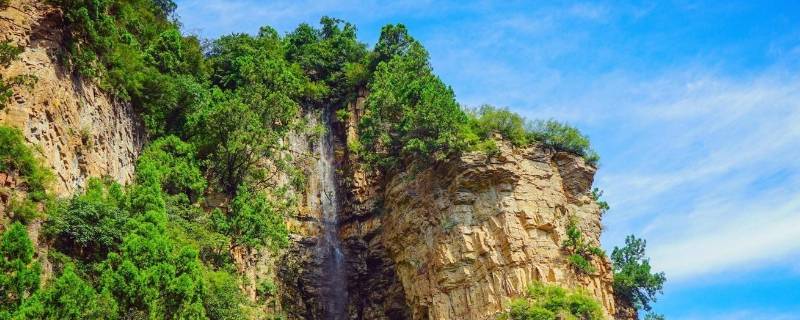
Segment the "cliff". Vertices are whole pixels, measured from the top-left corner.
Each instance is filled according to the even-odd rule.
[[[601,210],[589,194],[596,168],[577,156],[537,145],[517,149],[501,141],[497,155],[471,153],[436,164],[411,162],[407,170],[391,173],[364,172],[359,159],[348,151],[348,144],[358,138],[355,128],[363,109],[366,92],[361,92],[357,102],[348,106],[349,118],[330,124],[336,185],[341,216],[336,226],[345,261],[346,311],[349,319],[490,319],[508,308],[511,299],[520,296],[531,281],[538,281],[585,289],[601,302],[609,318],[619,310],[613,299],[611,266],[605,258],[594,259],[596,274],[578,273],[567,261],[568,253],[562,249],[567,224],[572,218],[590,244],[599,245]],[[82,189],[89,177],[106,176],[125,184],[132,179],[136,160],[145,139],[139,119],[130,104],[118,102],[94,85],[71,75],[59,59],[62,50],[61,11],[38,1],[21,0],[0,11],[0,41],[9,40],[25,49],[18,60],[0,71],[4,78],[25,74],[37,77],[34,87],[15,90],[11,102],[0,110],[0,123],[19,128],[56,175],[54,192],[64,197]],[[276,302],[263,310],[284,312],[292,319],[323,319],[327,274],[322,267],[326,262],[318,248],[323,231],[320,141],[304,131],[287,138],[296,165],[304,170],[307,181],[305,190],[297,195],[300,205],[297,214],[287,218],[291,242],[289,248],[275,255],[267,250],[232,252],[237,271],[245,280],[241,287],[251,301],[258,301],[257,287],[264,281],[277,281]],[[208,197],[207,208],[225,206],[228,200]],[[321,122],[319,113],[306,113],[309,128]],[[36,240],[38,226],[30,231]]]
[[[342,191],[343,218],[338,230],[347,256],[349,313],[354,319],[491,319],[508,308],[511,299],[520,296],[532,281],[553,283],[570,288],[584,288],[601,303],[609,319],[618,312],[613,296],[611,267],[607,258],[594,258],[593,265],[598,271],[590,275],[579,272],[566,261],[569,255],[562,247],[568,223],[572,219],[590,244],[599,246],[601,228],[601,209],[589,194],[596,169],[578,156],[537,145],[519,149],[501,141],[498,155],[489,157],[481,153],[472,153],[438,164],[413,162],[407,170],[388,176],[362,171],[356,157],[347,151],[347,142],[358,137],[354,129],[364,100],[363,96],[350,106],[350,119],[334,124],[339,187]],[[295,236],[293,246],[283,263],[284,300],[298,308],[289,314],[297,318],[315,318],[319,307],[320,280],[326,276],[313,249],[318,240],[319,211],[310,204],[298,225],[305,231],[302,236]],[[313,197],[318,188],[310,187],[306,194]]]
[[[62,54],[62,16],[59,10],[40,1],[12,1],[7,8],[0,10],[0,41],[10,40],[12,44],[23,47],[24,51],[8,68],[0,69],[0,74],[7,78],[22,74],[35,76],[36,81],[32,88],[16,88],[9,104],[0,110],[0,124],[16,127],[22,131],[27,141],[38,148],[42,158],[53,170],[56,176],[53,189],[57,195],[68,195],[82,188],[89,177],[106,176],[125,184],[133,177],[135,162],[144,139],[140,124],[130,104],[117,102],[94,85],[70,74],[59,59]]]

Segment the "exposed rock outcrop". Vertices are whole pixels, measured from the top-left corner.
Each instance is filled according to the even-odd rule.
[[[42,157],[53,170],[56,177],[53,187],[58,195],[68,195],[84,186],[89,177],[107,176],[124,184],[133,177],[135,162],[143,142],[143,131],[130,104],[117,102],[94,85],[71,75],[59,60],[62,48],[62,16],[59,10],[41,1],[23,0],[11,2],[9,6],[0,11],[0,41],[9,40],[26,50],[7,69],[0,69],[0,74],[7,78],[22,74],[35,76],[37,80],[32,88],[17,88],[9,104],[0,110],[0,123],[21,129],[27,141],[38,147]]]
[[[556,283],[562,286],[583,288],[600,301],[609,318],[617,312],[612,289],[612,274],[609,260],[596,257],[593,262],[598,271],[591,275],[579,273],[567,261],[568,254],[562,247],[568,222],[573,219],[589,243],[599,246],[601,210],[589,194],[596,168],[587,164],[581,157],[540,146],[516,148],[501,142],[499,154],[491,157],[475,152],[442,164],[413,163],[408,170],[383,179],[349,167],[348,217],[340,232],[347,245],[351,268],[351,279],[357,283],[350,289],[362,311],[356,319],[492,319],[499,313],[507,309],[512,298],[520,296],[532,281]],[[350,129],[357,121],[359,106],[351,108]],[[355,138],[354,132],[345,129],[349,140]]]

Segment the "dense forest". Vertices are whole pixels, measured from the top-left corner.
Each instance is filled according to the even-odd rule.
[[[443,161],[467,152],[497,153],[496,133],[518,147],[538,144],[579,155],[595,166],[600,159],[585,136],[567,124],[551,120],[530,121],[504,108],[488,106],[469,108],[458,104],[452,89],[434,74],[427,52],[402,24],[386,25],[372,49],[357,39],[355,25],[325,16],[317,26],[302,24],[284,36],[271,27],[262,27],[257,34],[232,34],[210,41],[182,34],[174,13],[176,6],[171,0],[51,0],[64,11],[64,50],[59,57],[72,73],[94,83],[120,101],[129,102],[143,119],[148,142],[138,161],[134,182],[124,186],[101,178],[90,181],[85,191],[67,199],[56,198],[46,190],[52,175],[41,163],[16,129],[0,127],[0,171],[15,172],[25,179],[26,195],[13,200],[12,220],[0,237],[0,319],[249,319],[255,303],[268,303],[275,294],[276,284],[266,282],[258,285],[259,302],[248,301],[242,294],[231,254],[234,250],[268,249],[276,252],[287,246],[289,231],[283,219],[295,213],[297,192],[307,179],[295,166],[284,142],[289,133],[315,131],[300,116],[306,110],[327,110],[346,118],[346,105],[354,101],[362,90],[369,92],[358,128],[359,139],[348,146],[366,168],[394,172],[409,164],[409,158],[430,162]],[[611,256],[616,274],[615,290],[635,307],[647,310],[664,283],[664,275],[651,272],[642,240],[630,237],[625,248],[615,249]],[[516,302],[509,315],[514,319],[551,319],[564,314],[593,319],[600,317],[599,306],[585,295],[534,284],[527,299]],[[52,279],[41,279],[42,263],[33,257],[34,248],[24,225],[43,220],[43,241],[52,245],[48,257],[53,269]],[[579,268],[595,255],[605,255],[599,248],[586,248],[576,233],[569,244]],[[227,210],[205,210],[202,199],[207,194],[220,194],[231,200]],[[22,50],[3,42],[0,63],[11,62]],[[0,90],[11,90],[23,80],[0,79]],[[289,183],[275,183],[277,173],[290,177]]]

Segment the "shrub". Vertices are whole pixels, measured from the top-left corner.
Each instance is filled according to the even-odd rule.
[[[158,181],[162,189],[170,195],[182,194],[187,196],[191,202],[197,200],[206,189],[207,183],[201,171],[199,163],[196,158],[196,150],[192,145],[184,142],[175,136],[166,136],[151,143],[142,153],[138,161],[139,173],[137,177],[143,184],[147,180]]]
[[[36,291],[39,287],[41,268],[39,262],[34,259],[34,248],[25,228],[22,224],[15,222],[0,235],[0,319],[8,319],[12,313]]]
[[[11,174],[18,174],[22,179],[27,189],[28,195],[33,201],[40,201],[46,199],[46,187],[52,177],[50,171],[39,162],[34,156],[30,149],[25,143],[21,132],[14,128],[4,126],[0,126],[0,172],[5,172]]]
[[[509,140],[516,146],[522,146],[526,145],[530,142],[528,133],[526,129],[526,119],[519,115],[510,111],[506,108],[498,108],[488,105],[484,105],[479,108],[469,111],[476,123],[477,134],[485,139],[490,139],[492,133],[499,133],[505,138]]]
[[[625,240],[625,246],[621,248],[614,247],[611,256],[611,260],[613,264],[614,274],[614,292],[626,301],[630,302],[632,306],[638,309],[651,310],[651,303],[656,301],[656,295],[662,292],[663,285],[666,280],[664,272],[656,273],[651,272],[651,267],[648,259],[645,255],[646,241],[630,234]]]
[[[588,163],[596,164],[599,160],[599,155],[592,149],[588,138],[575,128],[564,123],[553,120],[537,121],[528,124],[528,130],[532,138],[558,150],[571,152],[584,157]]]
[[[76,273],[73,266],[69,265],[58,278],[27,300],[13,316],[14,319],[58,319],[71,320],[94,319],[111,319],[117,313],[115,301],[106,294],[98,294],[93,287]]]
[[[607,212],[610,208],[609,203],[602,199],[603,193],[603,191],[597,188],[593,188],[591,192],[591,197],[598,205],[600,209],[601,214],[603,214]]]
[[[224,213],[217,209],[214,215],[215,226],[218,231],[232,239],[232,247],[242,246],[249,248],[268,246],[273,249],[284,248],[288,243],[288,231],[284,222],[285,206],[270,199],[264,193],[254,192],[245,186],[241,186],[233,200],[230,209]]]
[[[241,306],[245,301],[244,297],[239,287],[239,282],[235,276],[223,271],[206,271],[204,278],[204,282],[205,290],[203,298],[204,303],[207,313],[209,319],[220,320],[232,320],[245,319]]]
[[[96,261],[105,258],[106,254],[117,249],[126,233],[125,226],[130,216],[125,206],[124,195],[119,184],[101,181],[97,179],[91,179],[84,194],[75,196],[66,203],[51,211],[49,219],[46,223],[45,230],[50,237],[55,240],[55,246],[60,250],[85,259]]]
[[[536,282],[529,286],[527,291],[523,298],[512,301],[510,310],[506,315],[512,320],[545,320],[568,319],[577,319],[596,320],[603,319],[603,310],[600,304],[586,292],[581,290],[571,291],[555,285],[548,285]]]
[[[596,273],[596,269],[591,262],[594,257],[602,256],[606,255],[601,248],[592,245],[585,241],[583,237],[582,232],[578,229],[574,219],[570,219],[566,232],[567,237],[562,244],[563,248],[569,253],[568,261],[577,271],[588,274]]]

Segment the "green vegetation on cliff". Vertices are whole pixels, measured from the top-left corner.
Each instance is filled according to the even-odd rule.
[[[500,317],[511,320],[545,320],[567,319],[599,320],[604,319],[603,310],[600,304],[586,292],[580,290],[574,291],[568,290],[558,286],[539,283],[538,282],[530,285],[523,298],[512,301],[511,307],[509,312]]]
[[[364,162],[377,168],[402,169],[406,160],[441,161],[464,152],[496,150],[492,135],[499,134],[520,148],[536,143],[585,157],[591,164],[598,160],[586,137],[573,127],[554,121],[532,122],[506,109],[485,106],[472,110],[458,104],[453,91],[433,71],[427,50],[401,25],[386,25],[373,50],[357,40],[355,26],[334,18],[322,17],[319,28],[304,23],[284,36],[267,26],[254,35],[234,33],[203,44],[196,36],[182,35],[173,15],[175,4],[169,0],[50,0],[63,11],[66,49],[58,57],[81,79],[94,82],[116,99],[131,103],[142,118],[149,141],[137,162],[134,181],[126,186],[97,178],[88,182],[86,190],[67,199],[47,201],[48,171],[39,164],[19,131],[0,126],[0,172],[18,174],[28,197],[14,212],[45,211],[43,230],[37,242],[52,245],[47,257],[37,257],[23,225],[15,222],[2,233],[0,287],[4,293],[0,308],[1,319],[242,319],[251,305],[240,288],[242,278],[234,264],[234,255],[264,249],[274,252],[288,246],[288,229],[283,219],[295,210],[294,190],[304,182],[288,150],[287,135],[305,128],[300,116],[304,110],[330,109],[343,119],[348,115],[345,106],[366,91],[366,107],[358,125],[359,138],[351,147]],[[533,315],[595,317],[600,307],[585,295],[542,285],[533,285],[526,300],[516,303],[513,318],[536,319]],[[0,64],[7,65],[21,50],[5,42],[0,47]],[[54,274],[40,285],[40,258],[50,261]],[[0,84],[0,103],[11,97],[13,84]],[[257,289],[260,295],[274,295],[274,285],[263,281]],[[578,237],[571,249],[581,257],[587,250]]]
[[[631,306],[637,309],[651,310],[651,303],[656,302],[656,295],[661,293],[666,278],[664,273],[652,272],[649,260],[645,255],[646,241],[630,234],[625,240],[625,246],[621,248],[615,247],[612,252],[611,257],[614,270],[614,292],[618,295],[625,301],[629,302]]]

